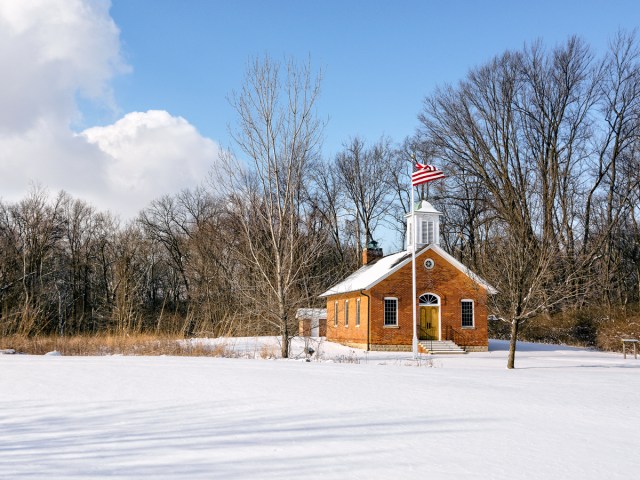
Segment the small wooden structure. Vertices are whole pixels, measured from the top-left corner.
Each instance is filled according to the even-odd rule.
[[[327,310],[322,308],[299,308],[296,313],[296,318],[299,322],[299,335],[306,337],[326,337]]]
[[[637,345],[640,341],[636,339],[627,338],[623,338],[622,340],[621,338],[623,345],[623,358],[626,359],[626,346],[629,345],[633,345],[633,349],[634,359],[637,359]]]

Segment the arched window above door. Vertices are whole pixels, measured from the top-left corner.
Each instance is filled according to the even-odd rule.
[[[439,300],[437,296],[433,294],[428,293],[421,295],[419,298],[419,304],[422,305],[439,305]]]

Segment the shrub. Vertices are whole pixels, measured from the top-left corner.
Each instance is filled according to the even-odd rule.
[[[635,308],[621,308],[608,310],[591,308],[569,310],[551,315],[542,315],[530,319],[521,326],[518,336],[519,341],[525,341],[586,347],[595,347],[602,350],[617,351],[622,351],[621,338],[633,338],[640,339],[640,312]],[[505,322],[489,322],[489,337],[500,339],[509,339],[510,333],[510,325]]]

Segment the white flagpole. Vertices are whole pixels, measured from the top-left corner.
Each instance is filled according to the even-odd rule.
[[[415,221],[414,192],[415,189],[413,185],[411,176],[410,174],[411,190],[411,218],[412,254],[412,301],[413,323],[413,333],[412,350],[414,358],[418,358],[417,320],[416,301],[417,294],[416,277],[416,258],[415,258],[417,243],[417,226]],[[413,174],[413,163],[412,165],[411,171]]]

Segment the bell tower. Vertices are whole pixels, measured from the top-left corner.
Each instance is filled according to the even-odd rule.
[[[414,211],[417,230],[416,245],[416,251],[429,244],[440,245],[440,217],[442,213],[436,210],[430,203],[425,200],[420,200],[415,206]],[[413,239],[413,227],[411,214],[405,215],[407,222],[407,233],[406,237],[407,245],[407,251],[411,250]]]

